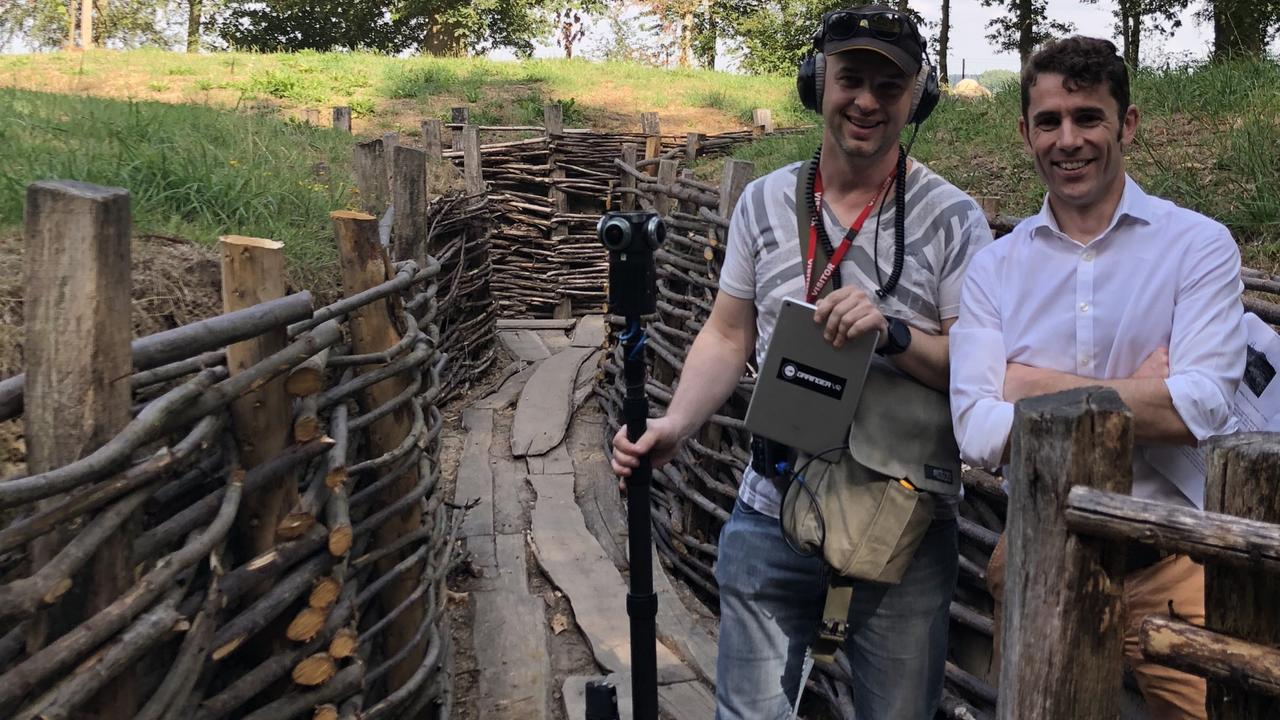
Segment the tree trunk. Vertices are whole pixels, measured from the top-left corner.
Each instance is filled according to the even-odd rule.
[[[462,54],[463,42],[459,28],[438,16],[431,19],[428,33],[422,44],[422,50],[425,54],[433,56],[458,56]]]
[[[1214,38],[1213,61],[1220,61],[1241,57],[1258,58],[1264,56],[1271,15],[1271,3],[1254,0],[1215,0],[1213,4]]]
[[[680,45],[679,66],[683,68],[689,67],[691,59],[694,28],[694,14],[691,7],[686,9],[681,18]]]
[[[1018,46],[1021,64],[1025,64],[1034,50],[1034,37],[1035,21],[1033,0],[1017,0],[1017,17],[1019,32]]]
[[[941,26],[939,32],[937,59],[938,64],[939,80],[941,84],[949,84],[947,59],[949,47],[950,13],[950,0],[942,0],[941,7]]]
[[[66,43],[66,50],[74,50],[76,46],[76,31],[77,19],[76,0],[67,0],[67,5],[68,31]]]
[[[93,46],[93,7],[92,0],[82,0],[81,7],[81,48],[87,50]]]
[[[202,20],[203,0],[189,0],[188,7],[188,18],[186,48],[186,53],[195,53],[199,51]]]

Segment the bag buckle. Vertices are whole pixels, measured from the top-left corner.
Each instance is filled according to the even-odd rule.
[[[826,643],[833,643],[837,646],[842,646],[847,637],[848,626],[846,621],[827,618],[824,618],[818,633],[819,639]]]

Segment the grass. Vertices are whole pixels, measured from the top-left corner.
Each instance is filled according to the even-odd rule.
[[[1147,70],[1135,74],[1131,95],[1142,113],[1138,136],[1127,155],[1128,172],[1148,191],[1210,216],[1226,224],[1240,243],[1246,265],[1275,273],[1280,272],[1280,157],[1274,148],[1280,133],[1280,65],[1268,62]],[[990,100],[966,101],[946,96],[921,130],[911,154],[972,195],[999,196],[1002,214],[1025,216],[1038,211],[1045,193],[1016,129],[1021,106],[1017,84],[1000,87]],[[755,162],[758,174],[810,156],[820,140],[819,130],[804,135],[770,139],[742,148],[735,156]],[[703,177],[718,177],[718,167],[712,166],[699,171]]]
[[[210,245],[222,234],[239,234],[282,240],[295,286],[322,289],[333,284],[336,258],[327,215],[351,203],[348,163],[352,137],[256,114],[240,114],[203,107],[74,97],[8,89],[0,93],[0,229],[11,234],[21,225],[26,184],[41,179],[72,179],[129,189],[132,194],[134,233],[184,237]]]
[[[351,105],[358,108],[356,130],[373,136],[387,131],[416,132],[423,117],[447,117],[452,106],[469,105],[476,120],[488,124],[540,124],[542,104],[558,100],[565,108],[567,125],[610,130],[637,130],[641,111],[660,111],[664,130],[680,135],[687,131],[716,132],[746,127],[754,107],[770,107],[779,126],[809,121],[793,97],[793,79],[782,77],[749,77],[699,70],[670,70],[619,63],[594,63],[582,60],[534,60],[516,63],[474,58],[399,58],[369,53],[331,53],[303,52],[287,54],[224,53],[191,55],[150,50],[0,56],[0,86],[123,99],[143,99],[234,108],[269,109],[284,116],[298,115],[303,108]]]

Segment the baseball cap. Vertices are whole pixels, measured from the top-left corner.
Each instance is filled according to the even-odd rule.
[[[828,56],[856,49],[865,49],[880,53],[895,63],[909,76],[915,76],[919,71],[922,63],[924,43],[913,20],[908,16],[891,7],[884,5],[869,5],[828,12],[823,18],[821,32],[822,52]]]

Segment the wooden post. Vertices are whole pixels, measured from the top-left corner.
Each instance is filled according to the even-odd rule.
[[[1077,535],[1067,529],[1064,513],[1070,489],[1078,484],[1127,495],[1131,487],[1132,416],[1114,390],[1094,387],[1026,399],[1016,404],[1012,436],[1006,582],[998,715],[1002,720],[1067,720],[1071,718],[1112,719],[1119,718],[1123,637],[1122,604],[1124,556],[1123,544]]]
[[[478,125],[468,125],[463,129],[462,136],[464,155],[464,184],[468,195],[475,196],[483,196],[486,190],[483,175]]]
[[[306,108],[303,110],[304,116],[304,120],[308,125],[319,125],[320,112],[318,108]]]
[[[701,143],[702,135],[696,132],[690,132],[686,135],[685,158],[685,165],[690,166],[696,161],[699,148]]]
[[[332,109],[332,128],[348,133],[352,133],[352,109],[347,106],[339,106]]]
[[[422,120],[421,129],[423,144],[428,162],[443,161],[442,130],[442,122],[437,119]]]
[[[451,110],[451,124],[456,126],[451,129],[452,139],[452,149],[459,150],[463,149],[463,134],[460,129],[456,125],[466,125],[470,123],[469,108],[465,107],[453,107]]]
[[[638,161],[639,148],[636,144],[623,144],[622,151],[622,161],[633,169]],[[637,202],[636,195],[630,192],[624,192],[621,196],[621,210],[628,212],[635,210]],[[621,188],[634,190],[637,186],[635,177],[624,171],[620,171]]]
[[[1214,438],[1208,444],[1208,465],[1205,510],[1280,525],[1280,493],[1276,492],[1275,479],[1280,473],[1280,435],[1273,433],[1244,433]],[[1238,568],[1216,563],[1207,563],[1205,568],[1206,586],[1206,626],[1216,631],[1261,645],[1278,646],[1280,641],[1280,576],[1257,569]],[[1259,720],[1276,717],[1280,710],[1280,699],[1245,690],[1210,679],[1208,686],[1209,717],[1214,720]]]
[[[223,312],[232,312],[286,296],[286,277],[283,244],[272,240],[238,236],[222,236],[220,240]],[[239,448],[241,465],[248,471],[279,454],[289,442],[292,415],[290,399],[285,389],[285,376],[281,376],[237,398],[231,405],[232,429]],[[299,499],[295,477],[290,474],[262,490],[247,494],[236,519],[233,538],[239,557],[255,557],[274,548],[278,523]],[[287,345],[287,328],[279,327],[251,339],[231,344],[226,351],[228,371],[234,376]]]
[[[641,116],[642,133],[646,136],[645,155],[645,159],[651,159],[656,157],[661,154],[661,147],[660,122],[658,113],[654,112],[643,112]]]
[[[563,157],[557,150],[557,143],[563,132],[563,106],[558,103],[549,103],[544,105],[544,126],[550,152],[549,157],[551,185],[549,192],[553,213],[553,222],[550,229],[550,238],[558,244],[561,239],[570,235],[567,223],[554,221],[555,216],[561,216],[568,211],[568,196],[555,186],[555,182],[566,177],[565,171],[558,166]],[[554,318],[573,318],[572,299],[568,296],[561,294],[553,314]]]
[[[392,204],[396,209],[392,228],[391,255],[394,261],[415,259],[420,267],[426,267],[427,201],[426,153],[415,148],[400,146],[395,148],[393,159]]]
[[[668,194],[676,182],[679,164],[676,160],[664,159],[659,162],[659,167],[657,183],[668,188],[668,192],[658,191],[654,193],[654,209],[661,216],[666,216],[670,214],[673,201],[672,195]]]
[[[384,172],[387,178],[388,196],[389,203],[394,193],[394,179],[393,164],[396,148],[400,146],[399,134],[391,131],[383,134],[382,140],[383,144],[383,148]]]
[[[754,175],[754,164],[748,161],[730,159],[726,162],[723,169],[720,190],[719,214],[726,219],[731,218],[734,209],[743,191]]]
[[[25,214],[24,347],[26,370],[24,426],[29,473],[44,473],[82,458],[113,438],[130,420],[131,390],[131,212],[129,191],[74,182],[36,182],[27,187]],[[67,602],[30,620],[27,638],[29,653],[41,648],[50,634],[60,634],[73,624],[102,610],[130,587],[133,577],[129,541],[123,532],[113,535],[96,553],[85,576],[72,580],[81,586],[74,597],[84,605],[72,608]],[[117,677],[93,702],[91,716],[116,719],[133,717],[137,704],[136,676],[131,669]],[[31,570],[41,567],[61,548],[57,533],[31,542]],[[59,504],[62,496],[40,503],[40,507]]]
[[[385,171],[386,165],[384,146],[380,138],[356,144],[353,150],[353,172],[360,197],[360,206],[366,212],[380,216],[385,210],[389,201],[390,193],[388,178]]]
[[[377,220],[369,215],[344,211],[331,213],[338,247],[345,295],[350,296],[387,281],[391,276],[390,264],[378,238]],[[383,298],[354,311],[349,317],[352,352],[359,354],[380,352],[395,345],[401,338],[391,301]],[[398,447],[412,428],[413,416],[409,405],[403,404],[388,415],[372,423],[369,429],[369,455],[375,457]],[[420,597],[408,605],[382,635],[382,658],[394,655],[414,638],[424,618],[424,604]],[[413,503],[402,512],[393,515],[375,529],[372,551],[386,547],[422,527],[421,504]],[[422,567],[417,565],[393,579],[378,595],[384,612],[394,609],[413,593],[420,581]],[[359,394],[358,399],[362,412],[368,412],[389,402],[409,385],[408,377],[400,374],[377,383]],[[410,492],[418,482],[418,465],[411,463],[409,468],[380,493],[376,502],[381,508],[390,505]],[[419,643],[389,672],[389,687],[397,688],[404,684],[422,664],[424,647]],[[377,574],[383,575],[409,555],[401,549],[375,563]],[[361,372],[376,371],[380,365],[361,366]]]
[[[762,134],[771,134],[774,130],[774,125],[771,110],[766,108],[757,108],[753,110],[753,128],[760,128]]]
[[[993,219],[999,215],[1000,200],[999,196],[975,196],[975,199],[988,219]]]

